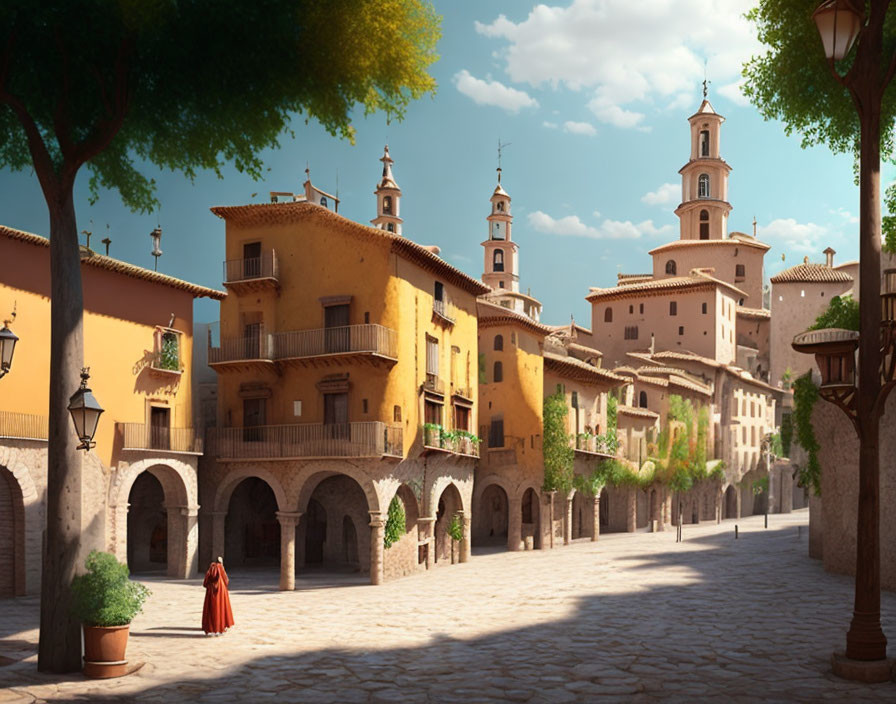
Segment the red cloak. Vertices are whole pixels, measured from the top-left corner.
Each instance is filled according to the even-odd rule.
[[[210,565],[205,577],[203,585],[206,589],[206,594],[202,619],[202,627],[206,634],[211,633],[221,633],[235,624],[229,598],[228,588],[229,580],[222,564],[215,562]]]

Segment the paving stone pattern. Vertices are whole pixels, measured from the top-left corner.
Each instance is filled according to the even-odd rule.
[[[804,510],[770,517],[767,531],[760,516],[739,520],[740,539],[734,540],[734,521],[684,527],[685,542],[676,545],[674,532],[607,535],[597,543],[579,542],[550,551],[475,554],[469,563],[438,569],[374,587],[355,575],[299,575],[296,592],[277,592],[277,572],[234,572],[231,583],[236,627],[222,637],[205,637],[199,629],[204,592],[199,581],[146,580],[154,593],[144,613],[133,622],[128,658],[147,663],[137,674],[116,680],[90,681],[78,676],[48,676],[36,672],[38,602],[33,596],[0,602],[0,703],[42,701],[351,702],[366,703],[445,702],[736,701],[896,701],[896,683],[865,685],[838,680],[830,672],[830,652],[843,647],[853,599],[852,578],[825,573],[819,562],[807,558],[808,516]],[[883,594],[884,630],[896,639],[896,594]]]

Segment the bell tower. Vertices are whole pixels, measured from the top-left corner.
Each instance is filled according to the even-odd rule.
[[[402,220],[400,216],[400,203],[401,191],[394,179],[392,173],[393,158],[390,158],[388,144],[384,148],[384,153],[380,160],[383,162],[382,178],[374,192],[377,198],[377,216],[370,222],[376,227],[400,235],[402,234]]]
[[[728,232],[728,215],[732,209],[728,199],[728,178],[731,168],[720,156],[720,132],[724,118],[715,111],[707,98],[707,89],[704,81],[704,98],[697,112],[689,118],[691,142],[690,160],[680,169],[682,181],[682,202],[674,212],[680,219],[680,240],[713,240],[726,239]]]
[[[518,292],[519,288],[518,263],[518,245],[511,240],[512,216],[510,210],[511,198],[501,185],[501,170],[500,165],[497,169],[498,183],[490,199],[491,211],[487,218],[488,224],[488,239],[481,244],[484,248],[484,271],[482,279],[485,284],[490,286],[496,291],[504,290]]]

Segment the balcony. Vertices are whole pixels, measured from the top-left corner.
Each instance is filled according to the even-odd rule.
[[[121,441],[123,451],[158,451],[199,455],[203,454],[203,439],[199,437],[193,428],[173,428],[152,426],[139,423],[116,423],[116,435]]]
[[[279,270],[276,252],[272,250],[258,257],[230,260],[224,261],[224,285],[231,291],[237,294],[241,294],[271,290],[279,291]]]
[[[437,374],[426,372],[425,379],[423,385],[424,390],[433,393],[444,396],[445,390],[444,381],[439,378]]]
[[[273,344],[272,335],[262,333],[256,336],[222,339],[218,347],[208,346],[208,365],[220,372],[262,371],[274,369]]]
[[[448,430],[439,425],[427,423],[422,428],[424,450],[448,453],[478,458],[480,439],[473,434],[463,430]]]
[[[0,439],[20,439],[46,441],[48,437],[48,418],[44,416],[9,412],[0,411]]]
[[[363,324],[310,330],[273,333],[273,359],[303,366],[324,366],[345,363],[350,357],[376,364],[380,363],[393,364],[397,361],[397,335],[395,331],[376,324]]]
[[[580,433],[570,437],[570,445],[577,453],[608,458],[615,457],[615,452],[610,452],[611,448],[607,447],[607,442],[604,436],[594,435],[587,433]]]
[[[213,429],[209,431],[214,442],[212,454],[222,460],[320,458],[353,457],[403,457],[403,435],[401,426],[391,426],[381,422],[353,422],[355,423],[277,425]]]
[[[456,318],[455,308],[449,303],[443,300],[433,299],[433,321],[445,325],[454,325]]]

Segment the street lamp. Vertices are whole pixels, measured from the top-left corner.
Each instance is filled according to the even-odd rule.
[[[86,385],[89,378],[89,368],[82,368],[81,375],[81,384],[78,390],[71,396],[68,408],[73,420],[77,434],[82,443],[75,449],[83,449],[88,451],[97,444],[93,441],[100,416],[104,411],[96,400],[91,391]]]
[[[865,0],[827,0],[819,5],[813,15],[832,74],[848,91],[856,107],[860,124],[860,291],[860,326],[858,342],[858,378],[845,393],[831,393],[827,398],[843,410],[856,426],[859,442],[859,488],[857,514],[855,599],[853,616],[847,636],[845,656],[835,653],[832,662],[834,673],[843,677],[868,681],[884,681],[890,678],[890,663],[887,659],[887,641],[880,624],[880,568],[879,425],[887,393],[893,384],[890,378],[881,381],[882,337],[889,338],[889,328],[882,334],[882,312],[880,296],[880,113],[883,94],[896,66],[893,57],[887,57],[883,66],[883,29],[890,0],[870,0],[868,15]],[[851,377],[850,359],[844,363],[826,367],[829,386]],[[849,54],[855,44],[854,60],[847,73],[841,76],[833,63]],[[827,357],[849,357],[843,350],[813,350]],[[818,340],[827,348],[834,342],[849,343],[845,340]]]
[[[163,254],[162,250],[160,248],[160,243],[162,232],[161,227],[156,227],[150,234],[153,244],[153,250],[151,253],[155,259],[154,268],[157,271],[158,258]]]
[[[19,339],[8,327],[16,317],[15,305],[10,319],[4,320],[4,324],[0,331],[0,378],[6,375],[10,369],[16,343]]]

